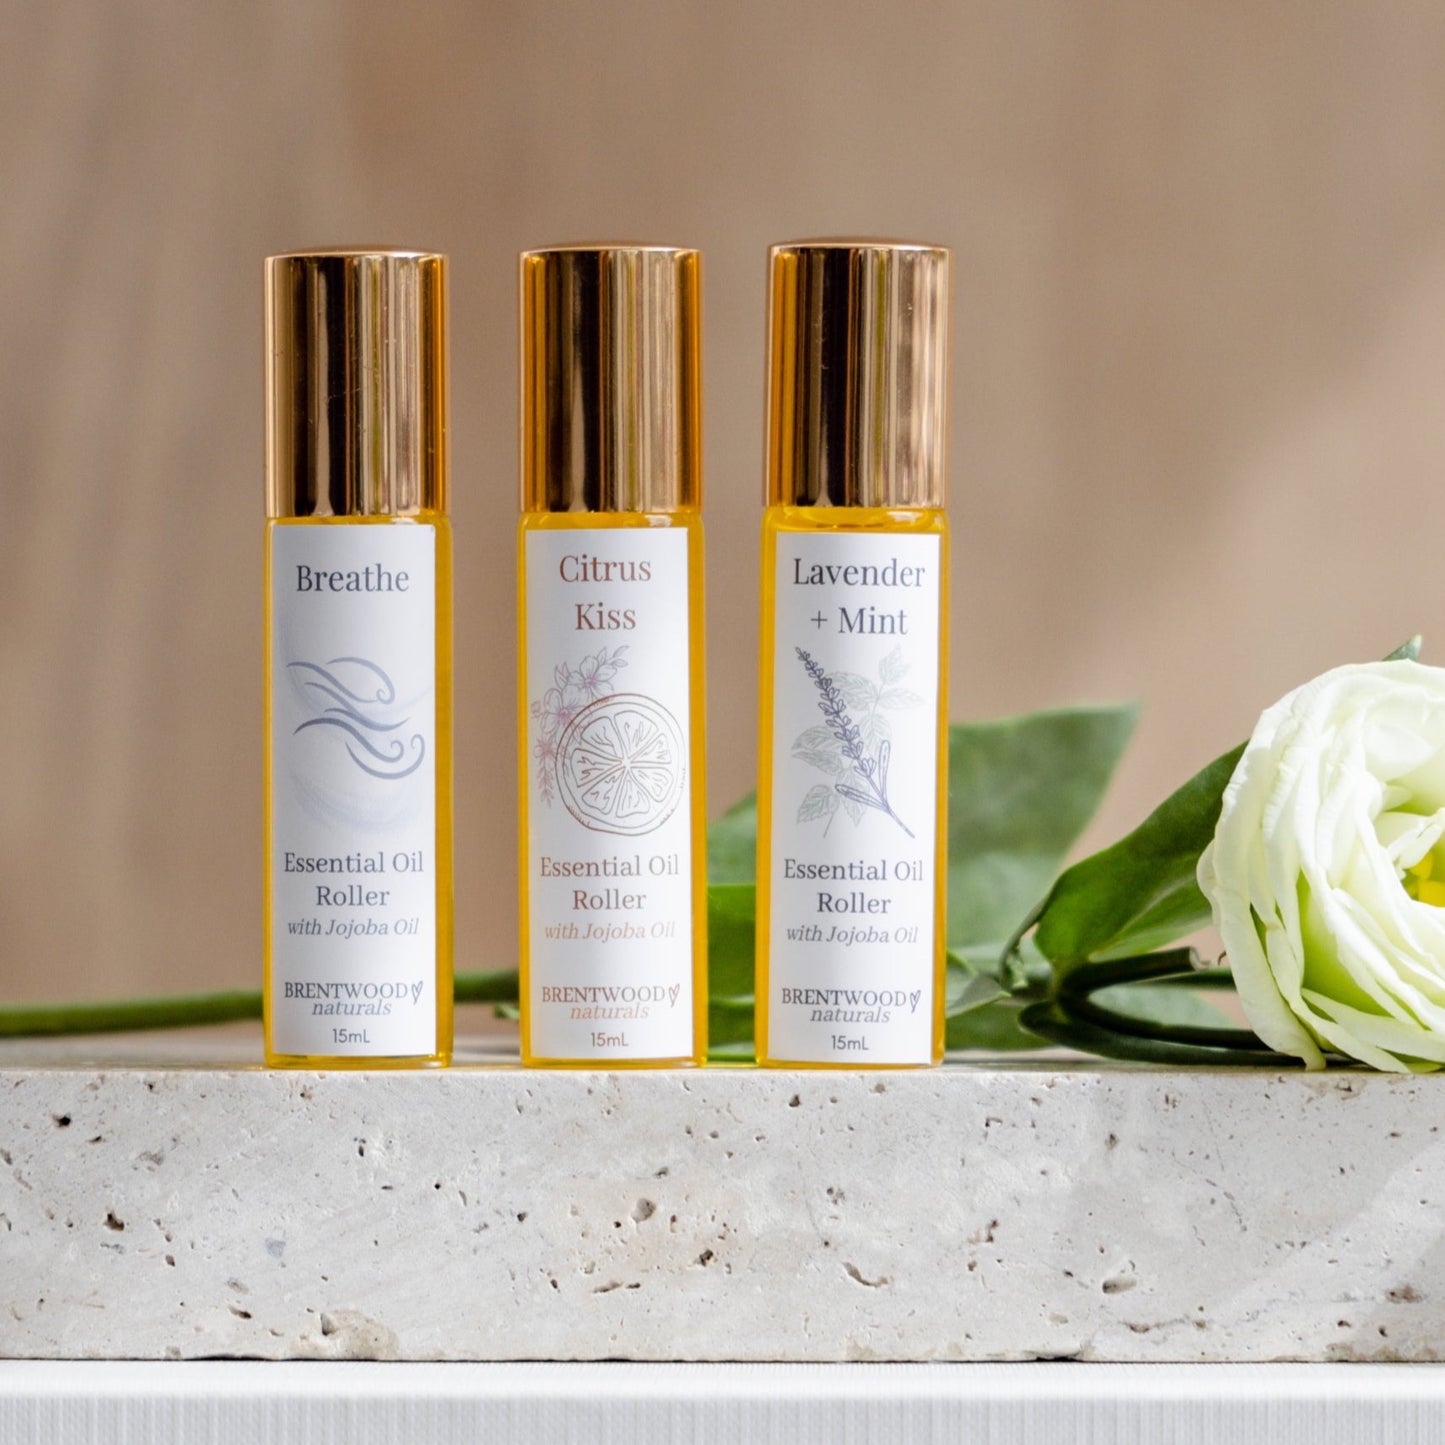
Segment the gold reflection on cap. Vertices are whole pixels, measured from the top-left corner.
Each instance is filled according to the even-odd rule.
[[[387,249],[339,249],[271,256],[265,262],[267,509],[268,517],[383,517],[447,511],[446,258],[441,254]]]
[[[767,502],[795,506],[854,506],[904,509],[942,507],[945,487],[950,252],[946,248],[906,243],[820,240],[773,246],[770,257]]]
[[[700,254],[694,250],[620,244],[548,248],[521,255],[521,402],[522,508],[530,512],[663,512],[700,506]]]

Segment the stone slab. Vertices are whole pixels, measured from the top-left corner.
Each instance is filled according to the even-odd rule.
[[[1316,1075],[1149,1069],[1053,1061],[954,1063],[932,1072],[532,1071],[480,1063],[435,1073],[285,1073],[219,1065],[110,1064],[98,1045],[0,1050],[0,1355],[11,1357],[177,1359],[241,1356],[271,1359],[856,1361],[1069,1359],[1120,1361],[1445,1360],[1445,1149],[1439,1080],[1352,1073]]]

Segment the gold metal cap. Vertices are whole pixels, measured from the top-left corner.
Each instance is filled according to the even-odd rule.
[[[399,516],[447,510],[447,433],[446,258],[437,253],[384,249],[340,249],[269,256],[265,263],[267,510],[268,517]]]
[[[770,255],[767,499],[769,504],[917,509],[942,507],[945,489],[950,251],[946,248],[921,244],[843,240],[818,240],[773,246]]]
[[[522,508],[529,512],[664,512],[700,506],[700,254],[693,250],[629,243],[539,249],[521,255],[521,400]]]

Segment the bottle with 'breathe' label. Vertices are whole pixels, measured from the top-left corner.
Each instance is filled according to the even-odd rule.
[[[265,1047],[270,1065],[400,1067],[446,1064],[452,1051],[451,533],[447,516],[445,257],[430,252],[342,250],[273,256],[266,261],[267,411],[265,862]]]

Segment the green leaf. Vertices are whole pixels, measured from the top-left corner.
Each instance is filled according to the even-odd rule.
[[[1152,1025],[1195,1028],[1222,1028],[1229,1023],[1228,1015],[1214,1003],[1183,986],[1172,987],[1157,984],[1120,984],[1101,989],[1093,998],[1101,1005]],[[1232,988],[1231,980],[1222,984],[1216,979],[1215,988]]]
[[[754,1012],[751,999],[744,1004],[735,1001],[711,998],[709,1006],[708,1041],[709,1055],[725,1056],[736,1059],[754,1057]]]
[[[709,886],[708,892],[708,937],[709,993],[712,1000],[726,999],[746,1002],[750,1010],[755,988],[755,939],[756,889],[752,883]]]
[[[947,1051],[976,1050],[993,1053],[1033,1050],[1048,1046],[1045,1040],[1022,1026],[1021,1016],[1031,1002],[1030,998],[1006,995],[979,1008],[948,1018],[946,1022],[945,1047]]]
[[[1208,923],[1211,911],[1195,879],[1198,858],[1213,836],[1226,786],[1243,751],[1243,743],[1207,766],[1151,813],[1138,828],[1113,845],[1079,862],[1061,875],[1045,899],[1035,938],[1042,953],[1063,970],[1086,960],[1147,953]]]
[[[755,883],[757,822],[756,795],[750,792],[712,823],[707,830],[708,856],[708,876],[710,884]]]
[[[1208,765],[1155,809],[1135,830],[1115,844],[1083,860],[1061,874],[1028,922],[1037,922],[1036,940],[1042,953],[1059,967],[1061,977],[1082,962],[1147,954],[1208,924],[1212,912],[1196,880],[1198,858],[1213,837],[1222,805],[1223,793],[1246,746],[1241,744]],[[1418,659],[1422,640],[1417,634],[1391,653],[1385,660]]]
[[[1022,1029],[1017,1020],[1024,1004],[1040,995],[1038,987],[1030,987],[1026,996],[1014,996],[992,976],[979,972],[951,950],[947,955],[945,987],[946,1049],[953,1052],[962,1049],[983,1050],[993,1053],[1043,1047],[1045,1041]],[[1038,984],[1047,978],[1047,966],[1039,958]]]
[[[713,884],[708,889],[709,975],[708,1055],[741,1060],[752,1058],[754,1032],[755,938],[756,890],[751,883]]]
[[[1068,851],[1095,812],[1134,727],[1135,705],[1052,710],[996,721],[956,725],[950,729],[948,849],[948,943],[980,972],[994,972],[997,966],[996,942],[1009,937],[1049,886]]]
[[[949,953],[946,960],[945,987],[945,1016],[950,1017],[959,1016],[983,1007],[1007,995],[1007,991],[991,976],[975,972],[954,955]]]

